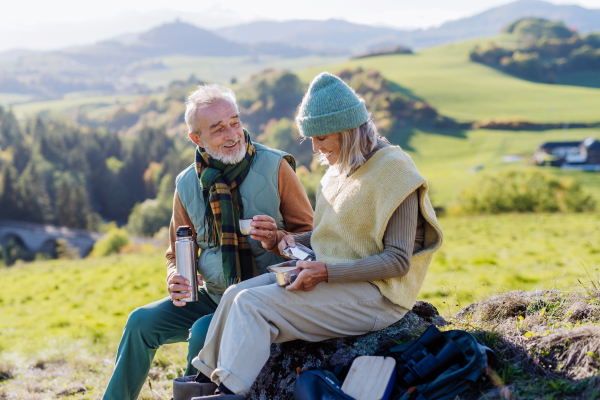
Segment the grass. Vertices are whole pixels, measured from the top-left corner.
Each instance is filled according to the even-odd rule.
[[[574,286],[580,287],[578,280],[589,282],[588,270],[596,281],[600,275],[600,214],[513,214],[493,216],[455,217],[440,218],[440,222],[445,235],[445,242],[441,250],[435,255],[419,297],[434,304],[444,314],[454,313],[462,307],[495,294],[513,290],[528,290],[559,288]]]
[[[106,343],[112,345],[117,342],[129,312],[138,306],[157,300],[167,295],[165,280],[166,272],[160,252],[131,255],[119,255],[103,258],[92,258],[84,260],[50,260],[18,265],[0,270],[0,280],[3,289],[0,295],[0,306],[3,317],[0,321],[0,342],[3,348],[26,354],[33,347],[43,347],[50,341],[89,340],[92,346],[104,352]]]
[[[150,253],[119,255],[81,260],[62,260],[40,261],[0,269],[0,312],[3,317],[0,321],[0,350],[28,354],[46,346],[50,343],[87,341],[90,349],[102,353],[108,350],[114,352],[128,314],[137,307],[166,297],[164,257],[161,249]],[[577,279],[588,280],[584,266],[592,273],[599,267],[600,241],[600,214],[512,214],[498,216],[444,217],[439,220],[445,234],[445,243],[440,252],[435,256],[420,297],[443,309],[455,295],[462,306],[489,296],[491,292],[519,289],[528,290],[552,286],[557,278],[566,271],[558,281],[559,286],[577,284]]]
[[[118,342],[128,315],[135,308],[166,296],[163,248],[156,251],[77,260],[38,261],[0,269],[0,357],[0,370],[13,377],[0,381],[0,397],[32,399],[69,395],[81,399],[99,398],[109,379]],[[526,214],[476,217],[442,217],[440,222],[445,234],[445,245],[435,256],[419,297],[434,304],[445,315],[456,312],[461,307],[499,292],[518,289],[527,290],[575,285],[577,280],[590,281],[584,267],[594,276],[598,274],[600,247],[600,214],[562,214],[544,215]],[[141,397],[145,399],[169,399],[172,379],[183,374],[185,366],[186,344],[165,346],[159,350]]]
[[[128,315],[135,308],[166,296],[164,253],[162,249],[151,252],[80,260],[63,260],[41,261],[0,269],[0,351],[0,375],[4,372],[10,373],[14,379],[0,379],[0,398],[15,398],[32,399],[71,396],[80,399],[100,399],[112,371],[117,345]],[[147,383],[142,392],[142,399],[170,399],[172,379],[184,373],[187,344],[177,344],[158,351],[150,375],[152,390]]]
[[[564,84],[555,85],[532,82],[517,78],[481,64],[470,62],[467,54],[475,45],[501,40],[503,38],[486,38],[456,43],[424,50],[412,55],[390,55],[356,60],[320,67],[310,68],[299,73],[304,81],[310,81],[315,75],[324,70],[328,70],[333,73],[347,66],[378,69],[384,76],[404,88],[408,94],[421,98],[436,107],[441,114],[463,121],[476,121],[488,118],[516,117],[540,123],[553,122],[600,122],[600,89],[597,84],[600,80],[600,73],[586,73],[584,77],[568,76],[563,79]],[[594,87],[570,86],[572,84],[596,86]]]
[[[571,176],[582,185],[600,202],[600,174],[592,172],[566,171],[552,167],[528,167],[527,164],[538,145],[546,141],[581,140],[591,136],[600,138],[600,129],[573,129],[571,130],[552,130],[543,132],[482,130],[449,132],[441,131],[425,132],[421,130],[410,132],[411,136],[406,148],[432,189],[432,202],[438,206],[448,206],[457,190],[472,183],[479,173],[496,171],[508,168],[518,169],[533,168],[542,168],[560,176]],[[522,163],[503,163],[502,156],[514,154],[524,156]],[[477,171],[472,168],[479,165],[483,168]]]
[[[12,107],[15,114],[18,119],[24,119],[33,117],[41,112],[47,112],[59,114],[66,114],[71,110],[84,106],[106,107],[120,103],[127,103],[132,102],[138,99],[141,95],[114,95],[100,96],[96,95],[86,96],[83,95],[79,96],[72,94],[62,99],[33,102],[17,104]]]

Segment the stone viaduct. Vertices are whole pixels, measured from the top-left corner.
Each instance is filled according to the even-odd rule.
[[[66,239],[71,246],[78,249],[81,257],[87,256],[91,251],[94,244],[104,234],[93,232],[89,232],[85,230],[23,222],[4,220],[0,220],[0,245],[5,246],[12,239],[20,242],[29,250],[36,253],[41,252],[52,253],[57,245],[57,239]]]

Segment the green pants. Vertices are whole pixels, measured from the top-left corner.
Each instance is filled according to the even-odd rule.
[[[204,344],[209,325],[217,306],[210,298],[203,288],[199,288],[199,301],[190,303],[182,307],[177,307],[173,305],[169,297],[136,309],[129,316],[118,348],[114,370],[102,399],[111,400],[137,399],[146,380],[156,351],[161,345],[166,344],[188,341],[188,363],[186,375],[197,374],[196,370],[191,364],[191,359],[198,355]]]

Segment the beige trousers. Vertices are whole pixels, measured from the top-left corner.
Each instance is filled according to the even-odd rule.
[[[289,291],[277,285],[274,274],[269,273],[229,287],[221,300],[210,325],[204,347],[192,362],[197,369],[217,384],[223,383],[226,387],[237,394],[247,394],[270,355],[270,345],[299,339],[314,342],[339,337],[359,335],[383,329],[402,318],[407,310],[394,304],[384,297],[376,286],[368,282],[350,283],[319,283],[313,291]]]

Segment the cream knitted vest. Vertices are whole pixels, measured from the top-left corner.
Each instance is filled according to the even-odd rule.
[[[314,219],[314,229],[311,239],[311,245],[316,254],[317,260],[327,263],[348,262],[378,254],[383,251],[383,237],[390,218],[394,212],[409,194],[418,189],[419,206],[425,221],[425,231],[424,250],[412,255],[409,273],[402,277],[373,281],[384,296],[394,303],[410,310],[413,306],[423,282],[434,252],[442,246],[443,234],[427,194],[429,185],[420,174],[411,158],[397,146],[391,146],[378,151],[351,176],[339,176],[330,170],[325,174],[318,189]]]

